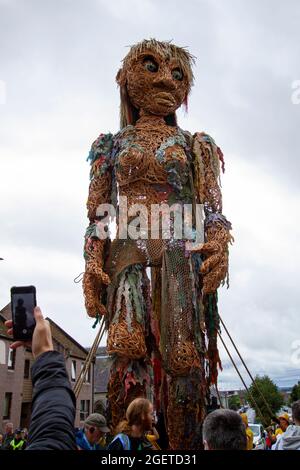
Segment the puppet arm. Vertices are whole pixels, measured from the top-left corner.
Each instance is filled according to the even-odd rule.
[[[97,215],[97,210],[100,204],[106,204],[111,202],[110,200],[112,185],[112,174],[111,155],[113,143],[113,138],[112,134],[101,134],[92,145],[88,158],[91,164],[89,193],[87,204],[89,223],[85,235],[84,252],[84,256],[86,264],[83,280],[83,287],[86,309],[89,316],[94,317],[106,314],[106,309],[102,302],[102,297],[105,291],[105,288],[110,282],[109,276],[103,271],[103,266],[109,243],[109,239],[104,237],[103,233],[107,231],[106,225],[103,215]]]
[[[203,294],[207,294],[214,293],[221,284],[223,285],[228,277],[228,245],[234,240],[230,232],[231,228],[231,224],[222,213],[222,196],[220,186],[220,162],[224,173],[224,164],[223,155],[220,149],[209,135],[202,133],[196,133],[193,137],[193,143],[192,147],[194,167],[194,184],[197,202],[203,204],[205,213],[204,230],[205,242],[198,251],[205,257],[200,269],[200,271],[203,276]]]

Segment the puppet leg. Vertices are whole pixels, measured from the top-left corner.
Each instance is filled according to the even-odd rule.
[[[160,325],[161,336],[160,341],[160,346],[163,362],[163,367],[168,376],[167,417],[167,426],[170,449],[193,449],[199,445],[194,443],[196,437],[199,433],[205,413],[206,386],[204,362],[204,355],[205,347],[203,334],[200,328],[199,307],[195,283],[195,270],[192,259],[185,257],[184,246],[167,247],[163,255],[162,266],[162,299]],[[201,447],[201,438],[199,442]]]
[[[108,388],[108,398],[112,425],[115,426],[124,418],[127,406],[135,398],[141,396],[151,399],[150,364],[146,343],[149,330],[149,283],[145,267],[139,263],[128,267],[121,272],[114,290],[108,294],[113,297],[108,301],[112,312],[108,332],[108,352],[112,357],[112,363]]]

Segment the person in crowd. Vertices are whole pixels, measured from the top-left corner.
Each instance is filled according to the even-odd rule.
[[[29,428],[29,434],[27,450],[77,450],[75,437],[74,426],[76,404],[76,400],[70,384],[65,365],[64,357],[59,353],[53,350],[53,346],[50,325],[48,321],[44,319],[40,307],[35,307],[34,314],[36,325],[33,335],[32,342],[15,341],[10,347],[14,349],[22,346],[31,347],[33,356],[35,360],[31,372],[33,387],[33,393],[31,422]],[[12,335],[12,321],[5,322],[8,329],[8,334]]]
[[[14,437],[13,428],[13,423],[9,422],[5,424],[5,430],[3,440],[2,450],[8,450],[10,447],[10,443]]]
[[[0,433],[0,450],[3,450],[3,445],[4,437],[2,433]]]
[[[203,442],[205,450],[247,450],[247,439],[245,426],[240,415],[234,411],[226,409],[219,409],[208,414],[203,423]]]
[[[27,442],[28,436],[28,432],[27,428],[23,428],[22,431],[22,438],[23,438],[25,442]]]
[[[211,396],[213,397],[210,397],[208,406],[207,407],[207,414],[218,409],[220,409],[220,405],[219,405],[216,397],[215,396]]]
[[[266,438],[266,446],[267,450],[271,450],[272,446],[276,441],[276,437],[275,437],[273,428],[274,427],[270,426],[266,428],[267,435]]]
[[[10,443],[10,447],[9,450],[13,450],[13,451],[17,450],[17,451],[21,450],[25,450],[26,446],[26,442],[25,441],[22,437],[22,430],[19,428],[17,428],[14,433],[14,436]]]
[[[300,450],[300,399],[292,404],[292,417],[294,424],[287,427],[284,433],[281,434],[280,438],[278,438],[275,444],[272,448],[272,450]]]
[[[289,416],[287,413],[283,413],[278,417],[279,423],[279,427],[276,429],[275,434],[276,438],[278,438],[278,436],[284,433],[289,425]]]
[[[78,450],[105,450],[105,445],[100,445],[99,441],[103,442],[103,439],[107,433],[111,432],[110,431],[104,416],[98,413],[93,413],[88,416],[84,423],[84,427],[76,433],[76,443]]]
[[[116,435],[108,447],[108,450],[113,451],[131,450],[134,451],[142,450],[146,448],[150,449],[154,449],[155,447],[153,440],[149,441],[146,436],[147,432],[151,432],[151,436],[156,436],[157,440],[159,436],[155,434],[154,423],[153,406],[151,402],[144,398],[140,397],[133,400],[129,405],[126,411],[126,419],[120,422],[116,429]]]
[[[248,424],[248,418],[246,413],[241,413],[240,415],[244,424],[246,430],[247,442],[247,450],[253,450],[253,443],[254,435]]]
[[[3,441],[3,450],[9,450],[10,448],[10,442],[13,440],[14,436],[13,427],[13,423],[9,422],[5,424],[5,431]]]

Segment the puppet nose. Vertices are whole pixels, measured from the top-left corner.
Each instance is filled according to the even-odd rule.
[[[156,78],[153,83],[155,87],[162,88],[168,90],[174,90],[176,87],[173,79],[171,75],[169,74],[165,74]]]

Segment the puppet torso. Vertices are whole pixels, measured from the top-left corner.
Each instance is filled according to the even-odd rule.
[[[147,209],[148,225],[148,239],[120,239],[119,232],[121,218],[117,218],[117,239],[112,242],[110,253],[108,270],[111,275],[119,272],[132,262],[150,265],[161,263],[161,257],[165,244],[161,229],[154,240],[151,223],[152,204],[166,204],[171,207],[174,203],[185,204],[192,204],[191,171],[190,151],[187,136],[177,127],[166,125],[164,119],[155,116],[141,118],[134,126],[128,126],[114,137],[114,160],[113,164],[115,176],[115,182],[118,186],[118,196],[126,196],[128,212],[134,204],[141,204]],[[128,222],[135,218],[128,216]]]
[[[117,146],[114,165],[116,178],[119,188],[119,195],[128,197],[128,208],[133,204],[144,204],[150,210],[151,204],[182,202],[185,197],[181,194],[184,189],[186,194],[189,184],[189,173],[188,146],[185,135],[179,128],[166,125],[164,119],[156,116],[149,116],[140,119],[135,126],[128,126],[115,137]]]

